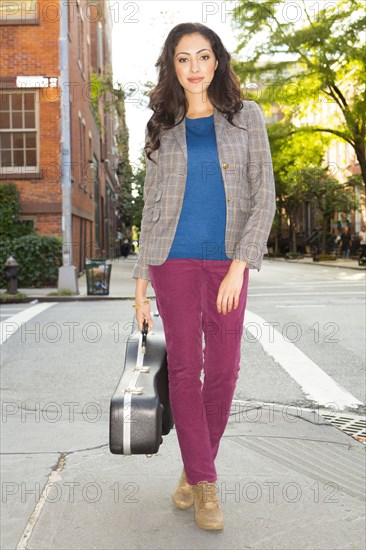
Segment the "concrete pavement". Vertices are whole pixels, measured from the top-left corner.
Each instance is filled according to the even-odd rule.
[[[183,511],[175,508],[171,500],[171,494],[179,478],[182,465],[175,429],[165,437],[158,453],[152,457],[111,455],[108,448],[108,411],[104,409],[101,422],[85,429],[81,418],[71,430],[78,438],[69,436],[70,424],[56,427],[59,437],[57,444],[51,425],[41,438],[24,427],[18,435],[23,441],[21,454],[16,453],[17,447],[9,446],[9,430],[14,429],[15,419],[9,424],[5,437],[9,451],[3,458],[3,512],[2,548],[6,550],[27,548],[37,550],[66,549],[88,550],[123,549],[193,549],[360,550],[365,547],[364,497],[365,481],[365,450],[362,445],[328,423],[315,412],[273,405],[243,404],[234,408],[216,459],[218,496],[224,515],[225,526],[222,532],[203,531],[195,525],[193,508]],[[37,481],[43,497],[31,498]]]
[[[112,455],[109,451],[109,401],[120,375],[124,346],[114,343],[115,331],[110,330],[116,322],[115,304],[102,299],[94,309],[82,304],[56,304],[34,319],[41,323],[39,329],[73,323],[83,324],[97,319],[103,330],[103,340],[95,345],[79,340],[80,351],[75,354],[75,346],[60,338],[50,345],[53,333],[38,341],[33,334],[35,323],[29,324],[29,340],[24,341],[19,333],[10,337],[2,347],[2,511],[1,548],[5,550],[98,549],[160,549],[351,550],[362,550],[365,546],[365,445],[343,432],[324,417],[330,411],[241,400],[235,395],[228,425],[221,443],[216,462],[218,495],[224,514],[225,527],[222,532],[203,531],[195,525],[193,509],[185,511],[175,509],[170,497],[180,476],[182,464],[175,428],[165,437],[158,453],[152,457]],[[113,263],[110,298],[123,298],[118,304],[118,319],[131,319],[135,282],[131,277],[135,257]],[[87,293],[80,278],[79,291]],[[148,296],[154,290],[148,285]],[[58,416],[52,413],[52,402]]]

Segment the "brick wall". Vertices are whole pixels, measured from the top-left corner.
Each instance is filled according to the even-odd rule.
[[[9,174],[1,181],[10,181],[17,184],[21,197],[21,205],[23,213],[34,218],[37,232],[44,235],[61,235],[61,215],[60,158],[59,148],[60,136],[60,106],[57,89],[37,89],[37,107],[39,118],[40,170],[39,175],[20,179]],[[23,25],[0,25],[2,89],[16,90],[16,77],[46,75],[50,77],[58,77],[58,47],[59,23],[52,10],[46,11],[47,0],[39,0],[39,24]]]
[[[105,3],[100,3],[98,12],[88,0],[81,0],[79,4],[74,0],[69,0],[67,7],[65,2],[38,0],[39,19],[29,24],[0,24],[1,54],[0,89],[19,91],[16,86],[16,76],[43,76],[59,78],[59,9],[68,9],[69,29],[69,65],[72,183],[72,213],[73,263],[79,271],[83,270],[85,256],[108,256],[108,245],[105,228],[106,182],[106,155],[111,155],[110,146],[106,152],[104,134],[95,122],[90,103],[90,71],[103,74],[103,66],[112,64],[110,48],[103,45],[103,61],[98,66],[97,41],[98,26],[103,28],[101,34],[104,42],[110,35],[110,18],[105,11]],[[21,208],[24,218],[33,219],[37,234],[62,236],[61,138],[60,129],[60,88],[32,88],[37,94],[39,169],[37,173],[20,176],[8,173],[0,177],[0,181],[11,181],[16,183],[21,195]],[[108,130],[110,124],[101,104],[99,112],[103,123]],[[96,248],[96,231],[99,226],[99,248]],[[99,211],[99,224],[95,223],[95,213]]]

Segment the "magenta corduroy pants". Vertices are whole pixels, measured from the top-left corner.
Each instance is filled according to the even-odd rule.
[[[172,258],[157,266],[149,265],[150,280],[155,292],[157,307],[161,317],[165,333],[167,353],[170,402],[180,449],[188,483],[195,484],[201,481],[215,482],[217,478],[215,460],[221,439],[227,424],[240,367],[240,355],[249,276],[249,269],[245,268],[238,308],[224,314],[217,311],[216,303],[219,287],[231,264],[231,260],[212,260]],[[204,382],[200,382],[202,368],[204,373]],[[202,335],[204,335],[204,347],[202,343]]]

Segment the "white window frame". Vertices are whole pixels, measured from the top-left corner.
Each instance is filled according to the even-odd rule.
[[[20,167],[11,166],[5,167],[0,166],[0,174],[5,176],[9,175],[19,175],[19,179],[29,174],[36,174],[40,172],[40,132],[39,109],[39,90],[37,89],[27,88],[23,90],[13,89],[15,90],[5,89],[1,90],[1,92],[13,95],[18,94],[24,95],[26,93],[33,93],[35,96],[35,129],[29,129],[24,128],[18,129],[7,129],[1,128],[0,130],[1,134],[21,132],[23,133],[30,132],[36,133],[36,165],[27,167],[26,166]]]

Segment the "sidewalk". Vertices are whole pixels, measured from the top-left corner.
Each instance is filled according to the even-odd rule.
[[[360,550],[365,547],[364,500],[366,463],[364,446],[329,423],[314,411],[271,404],[243,403],[234,408],[216,458],[218,497],[224,516],[224,530],[216,532],[199,529],[195,524],[193,508],[183,511],[174,507],[170,497],[180,477],[182,463],[175,428],[165,437],[158,453],[149,458],[144,455],[111,455],[108,445],[108,413],[107,405],[97,425],[85,425],[80,417],[72,427],[66,420],[44,427],[38,436],[13,416],[5,425],[5,438],[9,452],[3,459],[4,480],[21,480],[29,492],[36,479],[40,479],[40,490],[47,484],[47,497],[35,515],[31,516],[31,498],[22,504],[20,490],[15,498],[11,491],[2,507],[7,529],[2,535],[4,548],[44,550],[59,549],[144,549],[148,550],[175,549],[320,550]],[[16,450],[15,438],[23,441],[22,452],[14,459],[10,449]],[[25,545],[17,544],[21,537]]]
[[[113,260],[111,274],[109,295],[87,295],[86,272],[83,273],[78,279],[79,294],[70,296],[46,296],[51,292],[57,291],[57,288],[19,288],[18,291],[27,294],[27,302],[37,298],[40,301],[64,301],[87,300],[124,299],[133,299],[135,292],[135,279],[132,278],[132,271],[137,259],[137,255],[130,255],[128,258],[120,257]],[[152,289],[151,285],[148,285],[148,293]],[[0,292],[4,292],[4,288]],[[151,297],[155,296],[152,293]]]
[[[127,258],[119,257],[112,261],[112,265],[109,295],[87,295],[86,272],[78,278],[79,294],[70,296],[46,296],[51,292],[57,291],[57,288],[20,288],[19,291],[27,294],[27,302],[37,299],[40,301],[64,301],[87,300],[124,299],[133,299],[135,291],[135,279],[132,278],[132,271],[137,259],[137,255],[131,255]],[[357,260],[336,259],[336,261],[324,262],[314,262],[311,257],[306,257],[300,260],[286,260],[282,258],[266,259],[263,261],[278,262],[286,262],[290,264],[297,263],[301,265],[323,266],[366,271],[366,268],[358,266]],[[148,297],[155,297],[150,283],[148,286]],[[4,292],[3,288],[0,293]]]

